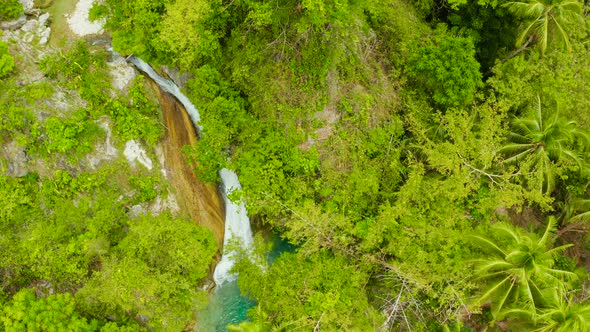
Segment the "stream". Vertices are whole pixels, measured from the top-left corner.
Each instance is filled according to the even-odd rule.
[[[231,272],[234,262],[235,252],[227,249],[228,244],[237,245],[243,250],[249,251],[254,243],[249,219],[244,202],[235,202],[228,198],[236,190],[242,190],[238,177],[235,172],[224,168],[218,173],[221,180],[220,188],[225,208],[225,216],[222,257],[215,269],[213,277],[217,287],[211,296],[209,306],[200,316],[198,331],[210,332],[217,331],[226,331],[225,325],[241,322],[246,319],[247,310],[255,304],[246,297],[241,296],[237,281],[237,275]],[[128,56],[127,61],[132,64],[139,70],[147,75],[165,92],[175,97],[188,114],[198,136],[202,136],[202,128],[199,123],[200,115],[197,109],[191,102],[180,90],[174,82],[159,75],[151,66],[135,56]]]

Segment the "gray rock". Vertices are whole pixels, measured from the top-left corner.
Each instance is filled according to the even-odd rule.
[[[34,12],[34,0],[19,0],[23,6],[24,10],[24,11],[26,14],[30,14]]]
[[[166,66],[162,66],[162,69],[170,79],[174,82],[180,87],[185,87],[189,79],[193,78],[191,77],[193,76],[186,72],[181,72],[176,68],[174,68]]]
[[[31,44],[35,36],[35,34],[30,32],[26,32],[23,37],[22,40],[27,43]]]
[[[38,25],[38,22],[35,20],[28,20],[21,28],[22,31],[27,32],[32,32],[36,30]]]
[[[10,176],[19,177],[26,175],[29,171],[28,166],[28,159],[23,147],[19,147],[14,141],[8,143],[4,145],[2,151],[8,163],[7,167],[6,174]]]
[[[43,45],[47,44],[47,43],[49,39],[51,30],[50,28],[46,28],[40,35],[39,45]]]
[[[0,29],[5,30],[15,30],[20,28],[27,22],[26,17],[24,15],[14,20],[8,21],[0,22]]]
[[[38,18],[39,25],[42,26],[46,26],[47,22],[49,18],[49,13],[46,13],[42,15]]]
[[[135,205],[131,207],[129,213],[131,218],[136,218],[147,214],[146,208],[141,205]]]

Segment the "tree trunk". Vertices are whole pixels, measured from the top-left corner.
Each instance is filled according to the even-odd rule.
[[[526,49],[528,46],[533,40],[535,36],[533,33],[528,39],[520,48],[516,50],[508,56],[501,61],[501,63],[503,63],[510,59],[514,57]]]

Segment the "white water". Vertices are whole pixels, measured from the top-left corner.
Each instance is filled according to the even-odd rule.
[[[253,241],[252,233],[250,227],[250,223],[246,208],[243,202],[237,204],[228,198],[236,190],[242,189],[237,176],[233,171],[224,168],[219,173],[222,182],[223,196],[225,204],[225,219],[224,252],[221,260],[216,267],[214,274],[214,279],[217,285],[236,279],[236,275],[229,273],[234,264],[236,251],[226,251],[229,242],[238,240],[241,247],[247,249],[252,247]]]
[[[225,204],[225,229],[222,258],[216,267],[214,274],[214,280],[217,286],[236,279],[237,275],[229,273],[235,262],[235,251],[227,251],[226,248],[229,243],[237,240],[241,248],[248,250],[253,246],[253,238],[247,211],[243,202],[237,204],[231,201],[228,197],[233,191],[241,189],[241,185],[236,174],[232,171],[224,168],[218,173],[222,181],[223,197]],[[198,124],[200,120],[200,115],[197,109],[185,95],[180,90],[174,82],[159,75],[146,63],[140,59],[134,56],[129,56],[127,60],[149,76],[163,89],[173,95],[184,106],[200,136],[202,127]]]
[[[141,71],[145,73],[157,83],[162,89],[171,94],[184,106],[190,117],[192,122],[197,129],[198,134],[201,135],[202,128],[199,123],[200,121],[200,115],[197,109],[192,103],[180,90],[174,82],[161,76],[156,72],[155,72],[151,66],[135,56],[132,55],[127,57],[127,61],[133,64]]]

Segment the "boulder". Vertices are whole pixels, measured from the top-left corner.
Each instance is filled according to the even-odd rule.
[[[0,29],[5,30],[16,30],[20,28],[27,22],[26,17],[25,15],[13,20],[0,22]]]
[[[46,45],[50,37],[51,28],[47,28],[39,34],[40,39],[39,40],[39,44],[41,45]]]
[[[34,1],[32,0],[19,0],[22,5],[23,5],[25,15],[26,14],[32,14],[34,11]]]
[[[29,32],[34,32],[37,28],[38,24],[37,20],[33,20],[28,20],[21,28],[22,31]]]
[[[39,25],[42,26],[46,26],[50,15],[49,13],[45,13],[41,15],[40,15],[38,19]]]

